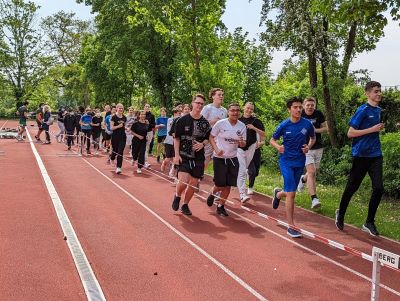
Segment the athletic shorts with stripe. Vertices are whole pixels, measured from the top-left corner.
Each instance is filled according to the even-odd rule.
[[[181,172],[184,172],[190,174],[193,178],[202,179],[204,175],[204,161],[198,161],[182,158],[182,162],[179,164],[178,169],[178,175],[180,171]]]

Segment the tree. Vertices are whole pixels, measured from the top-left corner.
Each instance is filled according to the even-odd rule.
[[[322,83],[322,94],[325,106],[329,131],[330,142],[335,147],[339,146],[336,124],[337,111],[340,111],[340,99],[351,61],[356,54],[373,49],[378,41],[383,35],[383,30],[388,18],[383,14],[389,9],[393,19],[399,18],[398,9],[400,1],[396,0],[384,0],[380,1],[358,0],[345,1],[333,0],[326,1],[308,0],[264,0],[262,12],[262,21],[266,23],[267,29],[261,38],[272,48],[278,48],[282,47],[292,50],[295,55],[308,60],[310,89],[311,94],[318,96],[318,84]],[[274,19],[268,18],[275,9],[279,12]],[[318,81],[318,62],[320,67],[322,81]],[[339,57],[343,57],[342,62],[337,61]]]
[[[0,44],[0,71],[9,82],[12,87],[16,103],[18,103],[23,99],[29,97],[41,80],[46,74],[51,62],[49,58],[44,54],[39,32],[34,28],[36,13],[38,7],[32,2],[26,2],[22,0],[1,0],[0,5],[0,27],[3,40]]]

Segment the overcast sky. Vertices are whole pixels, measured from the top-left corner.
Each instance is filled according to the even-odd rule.
[[[385,29],[385,35],[377,45],[376,49],[368,53],[364,53],[355,58],[350,66],[350,70],[367,69],[371,72],[371,76],[373,80],[380,81],[383,86],[389,86],[400,85],[400,77],[396,74],[400,69],[400,61],[399,57],[400,51],[400,26],[391,20]],[[249,0],[227,0],[226,10],[222,20],[231,32],[237,27],[242,27],[245,31],[249,32],[249,38],[256,38],[263,29],[259,27],[260,15],[262,0],[252,0],[249,4]],[[60,10],[75,12],[78,17],[82,19],[94,18],[90,13],[90,8],[82,4],[78,4],[73,0],[33,0],[42,7],[39,12],[39,17],[44,17],[55,13]],[[290,57],[290,54],[283,51],[277,51],[273,53],[273,60],[270,66],[272,72],[276,75],[282,67],[283,60]]]

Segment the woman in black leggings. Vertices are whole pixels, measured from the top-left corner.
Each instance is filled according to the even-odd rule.
[[[140,111],[139,119],[137,122],[133,123],[131,127],[131,131],[133,136],[132,143],[132,155],[134,163],[138,159],[138,164],[137,173],[139,174],[141,173],[141,169],[144,165],[145,161],[146,143],[146,136],[148,131],[149,125],[148,121],[146,119],[146,115],[145,111]]]
[[[115,162],[114,161],[117,156],[117,164],[116,173],[119,174],[123,171],[122,170],[123,154],[126,143],[125,123],[127,122],[126,116],[123,115],[124,109],[123,105],[119,103],[116,107],[117,112],[112,117],[110,123],[112,132],[113,131],[111,140],[112,148],[112,152],[110,156],[111,162]]]

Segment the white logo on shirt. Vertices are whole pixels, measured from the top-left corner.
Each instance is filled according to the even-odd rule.
[[[302,134],[305,135],[307,134],[307,129],[303,128],[301,131]]]

